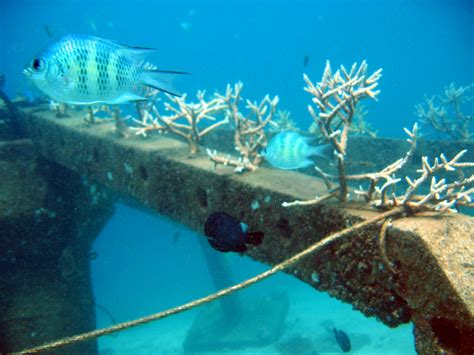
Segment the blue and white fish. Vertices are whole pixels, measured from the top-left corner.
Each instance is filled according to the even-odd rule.
[[[329,157],[325,153],[328,149],[329,145],[312,146],[307,143],[312,139],[293,132],[282,132],[272,137],[266,148],[262,152],[263,157],[273,166],[280,169],[299,169],[315,163],[308,157],[315,156],[319,156],[327,159]]]
[[[56,101],[79,105],[104,104],[118,104],[132,101],[145,100],[138,92],[141,86],[146,86],[175,95],[179,95],[167,82],[173,75],[187,73],[172,71],[148,70],[142,64],[142,57],[154,49],[126,46],[98,37],[82,35],[68,35],[55,42],[41,54],[32,60],[30,64],[23,72],[30,77],[39,89]]]

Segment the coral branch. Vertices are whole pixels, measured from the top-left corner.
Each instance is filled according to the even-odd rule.
[[[159,120],[169,129],[176,134],[181,136],[187,140],[190,145],[192,154],[198,153],[199,149],[198,145],[204,135],[216,128],[228,122],[227,119],[221,120],[209,125],[208,124],[201,128],[203,124],[204,120],[211,121],[216,121],[218,115],[224,111],[225,107],[218,98],[214,98],[208,101],[205,100],[205,91],[199,91],[197,94],[198,103],[186,103],[186,95],[179,97],[167,95],[170,102],[165,103],[165,110],[171,112],[171,115],[165,116],[159,116]],[[184,120],[184,123],[179,122]]]
[[[145,136],[152,131],[170,131],[183,138],[188,141],[192,154],[199,152],[199,143],[202,137],[218,127],[227,123],[227,119],[219,120],[216,118],[224,111],[225,107],[219,98],[213,98],[209,100],[205,100],[205,91],[199,91],[197,94],[198,103],[190,102],[186,102],[187,94],[180,97],[173,96],[166,94],[169,102],[164,103],[164,107],[170,114],[166,115],[161,114],[157,107],[155,97],[150,103],[143,105],[141,104],[137,106],[137,110],[141,119],[133,119],[135,125],[132,129],[136,134]],[[157,93],[150,93],[153,97]],[[208,124],[213,121],[214,123]]]
[[[372,173],[367,173],[355,175],[350,175],[346,177],[349,180],[364,180],[368,179],[370,182],[369,188],[365,191],[357,190],[356,193],[363,196],[367,202],[372,200],[374,192],[376,192],[380,195],[382,200],[385,201],[387,188],[394,185],[400,181],[400,179],[396,179],[392,177],[395,173],[403,168],[411,159],[416,149],[417,141],[418,126],[416,122],[410,132],[407,128],[403,128],[409,137],[407,140],[411,145],[404,158],[399,159],[378,172]],[[385,181],[384,185],[380,188],[377,187],[378,184],[383,178]]]
[[[304,78],[307,85],[304,89],[313,96],[312,100],[319,111],[317,114],[312,106],[308,106],[308,110],[324,138],[332,144],[335,149],[335,155],[337,160],[340,190],[340,201],[347,201],[347,197],[348,189],[344,163],[348,139],[357,105],[361,99],[369,97],[375,100],[380,91],[375,89],[381,76],[381,68],[368,77],[367,72],[367,64],[365,60],[358,66],[356,62],[352,66],[349,72],[343,66],[333,74],[329,61],[328,60],[321,80],[318,84],[314,85],[305,73]]]
[[[245,160],[241,158],[233,158],[229,155],[225,156],[219,155],[216,150],[212,151],[209,149],[207,149],[207,153],[209,157],[214,163],[214,168],[220,164],[226,166],[231,166],[235,167],[234,171],[239,173],[245,171],[254,171],[258,169],[258,166],[253,165],[249,160]]]
[[[424,125],[430,126],[432,130],[452,139],[457,140],[469,141],[474,138],[474,134],[472,128],[474,121],[474,114],[464,114],[461,109],[462,103],[468,101],[472,100],[474,96],[470,96],[469,93],[474,87],[474,83],[464,87],[457,87],[452,83],[445,89],[444,96],[427,98],[423,104],[419,104],[415,106],[416,114]],[[440,104],[436,103],[440,100]]]
[[[271,123],[275,115],[277,105],[279,100],[278,95],[271,99],[267,94],[260,103],[248,101],[247,99],[246,104],[247,113],[245,116],[240,110],[239,105],[242,100],[241,95],[243,84],[239,82],[233,86],[228,84],[225,95],[216,94],[218,101],[225,107],[226,117],[234,128],[234,140],[235,148],[240,154],[240,159],[231,159],[227,157],[220,157],[216,154],[210,155],[211,159],[216,163],[226,162],[226,165],[233,165],[238,167],[237,171],[250,170],[255,170],[261,163],[263,159],[260,153],[262,149],[266,147],[267,143],[267,139],[265,131],[265,127]],[[232,161],[237,165],[231,164]]]

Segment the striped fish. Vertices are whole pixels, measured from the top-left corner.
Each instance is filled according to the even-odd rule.
[[[299,169],[314,164],[314,162],[308,157],[316,155],[327,159],[328,158],[327,154],[324,154],[328,147],[328,145],[316,146],[311,146],[307,143],[311,138],[306,137],[294,132],[281,132],[273,137],[269,142],[267,146],[262,153],[265,159],[273,166],[280,169]]]
[[[141,65],[143,56],[154,49],[126,46],[98,37],[82,35],[68,35],[55,42],[39,56],[33,59],[24,72],[35,83],[37,87],[54,100],[66,103],[80,105],[103,104],[118,104],[132,101],[145,100],[138,92],[141,86],[146,86],[175,95],[180,95],[166,82],[174,75],[187,73],[172,71],[150,70]]]

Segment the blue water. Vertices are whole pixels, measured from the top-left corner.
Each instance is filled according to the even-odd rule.
[[[93,248],[99,255],[92,263],[92,278],[96,303],[107,308],[117,322],[127,321],[183,304],[217,291],[209,275],[202,249],[198,241],[201,236],[169,219],[144,213],[119,204],[115,215],[108,223],[95,243]],[[342,303],[324,293],[316,291],[311,287],[291,276],[281,273],[236,294],[245,310],[264,297],[283,291],[288,296],[289,311],[278,341],[266,346],[219,349],[217,353],[234,354],[280,354],[277,345],[293,338],[305,339],[310,346],[302,352],[292,352],[292,354],[336,354],[341,353],[332,333],[333,326],[343,330],[350,336],[353,354],[415,354],[411,323],[394,329],[389,328],[372,318],[367,318],[352,309],[351,305]],[[99,339],[99,351],[105,354],[181,354],[184,340],[199,313],[198,309],[119,333],[117,337],[107,336]],[[268,269],[265,265],[233,253],[224,254],[218,253],[217,257],[222,257],[231,272],[233,281],[228,286],[254,276]],[[102,328],[112,324],[111,317],[101,309],[97,309],[97,327]]]
[[[124,1],[0,0],[0,71],[6,75],[6,91],[10,96],[35,91],[22,74],[23,67],[51,41],[44,29],[46,25],[55,37],[71,33],[96,35],[131,45],[158,48],[149,60],[164,69],[184,70],[193,75],[179,83],[180,90],[191,94],[200,89],[223,91],[227,83],[244,82],[244,97],[257,101],[267,93],[280,96],[280,108],[289,110],[300,126],[306,128],[312,122],[305,107],[310,103],[310,96],[304,92],[302,75],[305,71],[315,81],[319,80],[327,58],[336,67],[343,64],[347,67],[356,61],[367,60],[370,72],[383,67],[378,102],[364,102],[369,112],[367,119],[382,136],[403,136],[402,127],[410,127],[416,119],[413,107],[426,96],[441,93],[447,84],[467,85],[474,81],[474,0],[449,0],[413,1],[405,0],[329,1],[189,1]],[[116,214],[93,245],[99,256],[92,266],[94,289],[97,303],[107,307],[119,322],[145,315],[183,303],[212,292],[213,288],[195,234],[168,220],[151,216],[120,205]],[[264,293],[277,288],[289,290],[290,303],[295,310],[299,304],[312,304],[313,321],[293,313],[292,319],[302,318],[298,329],[309,331],[326,320],[337,322],[357,339],[359,351],[369,353],[366,347],[385,349],[396,339],[400,348],[392,346],[393,353],[407,354],[414,351],[410,325],[392,331],[373,320],[369,320],[342,304],[285,275],[279,275],[256,289]],[[265,270],[265,266],[237,256],[230,256],[236,281]],[[107,337],[101,341],[101,350],[114,352],[113,343],[130,339],[121,334],[116,338]],[[182,341],[180,337],[189,325],[184,317],[182,325],[170,323],[169,328],[177,334],[174,346]],[[110,325],[110,319],[98,309],[98,327]],[[313,331],[322,343],[326,339],[323,330]],[[360,323],[368,330],[361,336]],[[305,55],[309,59],[307,68],[303,64]],[[332,308],[333,318],[325,313]]]
[[[380,86],[381,92],[378,103],[365,103],[369,109],[368,121],[384,136],[403,136],[402,127],[411,127],[415,119],[414,105],[423,100],[425,94],[430,96],[439,93],[452,81],[461,86],[474,82],[474,45],[473,32],[474,2],[470,0],[441,0],[303,1],[190,1],[186,0],[166,1],[64,1],[2,0],[0,15],[0,71],[7,75],[7,91],[11,94],[30,88],[21,71],[50,40],[43,29],[46,24],[55,36],[71,33],[98,35],[132,45],[153,47],[159,50],[149,60],[162,68],[184,70],[192,73],[192,77],[182,84],[184,91],[192,93],[199,89],[224,90],[226,84],[241,80],[245,86],[245,97],[256,100],[268,93],[281,96],[281,109],[288,109],[303,128],[311,123],[306,108],[310,98],[303,90],[302,73],[307,72],[314,81],[319,80],[327,58],[337,67],[342,63],[347,67],[366,58],[369,64],[369,70],[384,69]],[[309,57],[308,68],[303,67],[304,55]]]

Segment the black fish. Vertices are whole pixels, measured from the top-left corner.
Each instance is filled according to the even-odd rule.
[[[349,352],[351,349],[351,344],[350,340],[348,336],[344,331],[333,328],[335,338],[339,346],[343,352]]]
[[[263,232],[249,232],[246,224],[223,212],[215,212],[209,216],[204,226],[204,232],[208,239],[210,245],[215,249],[224,252],[234,251],[235,252],[245,252],[247,248],[246,244],[250,244],[257,245],[261,243],[264,236]]]

